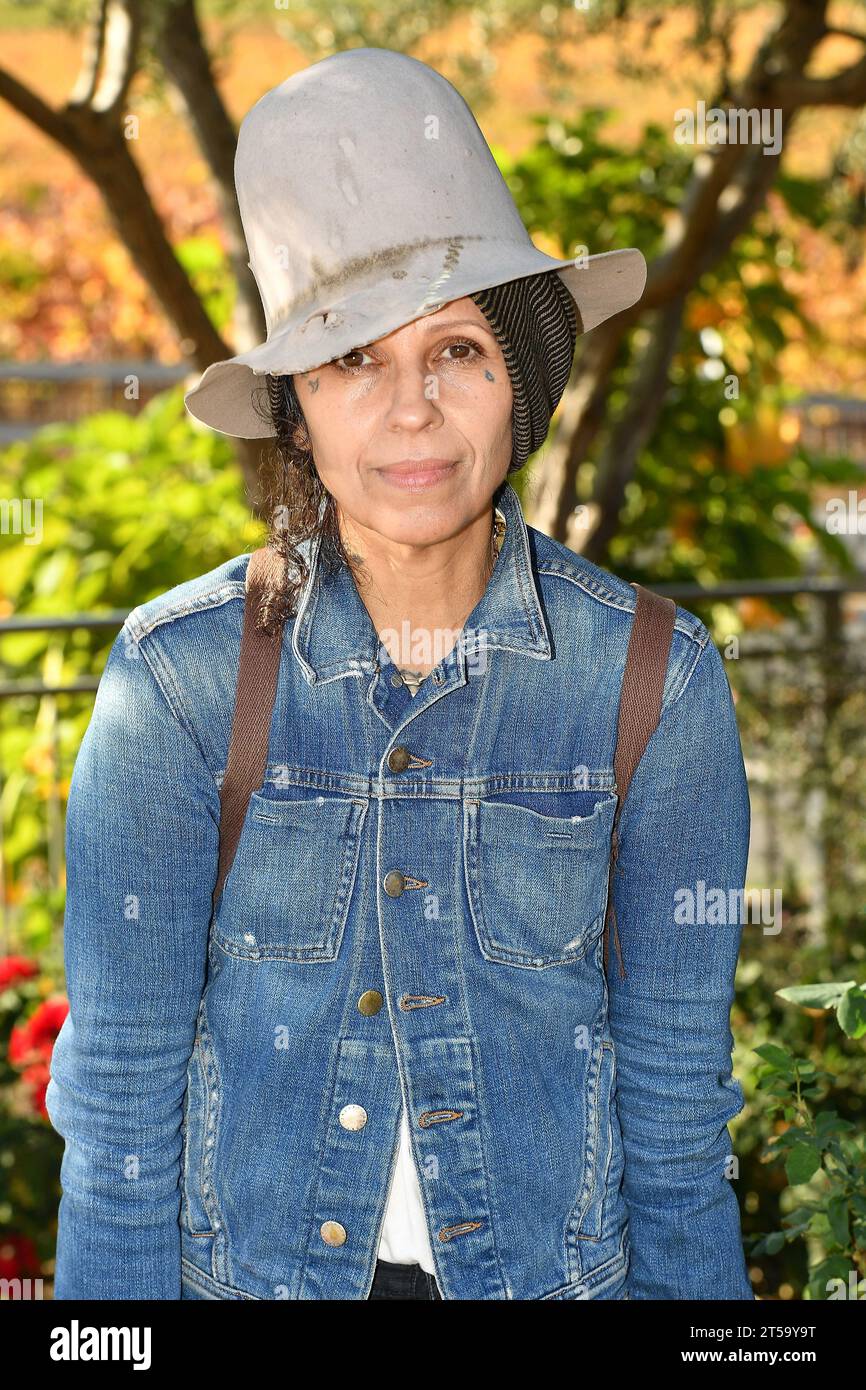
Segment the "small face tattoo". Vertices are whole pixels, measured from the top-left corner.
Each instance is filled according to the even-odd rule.
[[[311,394],[315,394],[319,388],[320,382],[318,377],[314,378],[307,377],[307,384]]]
[[[485,375],[486,379],[492,382],[495,381],[495,377],[489,369],[485,369]]]

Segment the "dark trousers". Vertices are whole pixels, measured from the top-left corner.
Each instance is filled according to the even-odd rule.
[[[418,1264],[397,1264],[378,1259],[368,1299],[400,1300],[441,1300],[441,1294],[434,1276],[428,1273]]]

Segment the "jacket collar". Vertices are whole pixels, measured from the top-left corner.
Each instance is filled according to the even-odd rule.
[[[486,590],[468,618],[454,651],[464,670],[466,657],[476,653],[481,645],[516,652],[541,660],[552,658],[552,646],[533,572],[528,531],[517,493],[506,480],[494,500],[506,517],[506,530],[501,549]],[[373,672],[380,665],[379,639],[349,570],[344,566],[330,575],[319,569],[319,539],[311,546],[308,577],[302,589],[293,630],[292,649],[310,684],[361,672]]]

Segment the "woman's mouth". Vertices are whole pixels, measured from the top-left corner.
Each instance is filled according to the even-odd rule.
[[[443,458],[420,458],[402,460],[383,467],[377,470],[388,485],[410,491],[419,491],[434,487],[451,475],[457,466],[457,461]]]

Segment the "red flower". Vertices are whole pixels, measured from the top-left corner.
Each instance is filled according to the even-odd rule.
[[[7,1279],[38,1276],[41,1268],[36,1248],[28,1236],[12,1233],[0,1234],[0,1278]]]
[[[41,1003],[29,1020],[30,1035],[35,1046],[42,1048],[45,1043],[53,1044],[69,1011],[69,1002],[64,996],[56,996]]]
[[[33,1109],[47,1119],[49,1118],[45,1102],[46,1091],[50,1078],[49,1062],[38,1062],[26,1068],[22,1074],[22,1080],[30,1092],[30,1097]]]
[[[12,1029],[9,1047],[9,1062],[22,1070],[22,1080],[30,1092],[33,1109],[47,1118],[47,1111],[45,1107],[45,1094],[50,1076],[49,1067],[54,1042],[69,1011],[69,1001],[63,996],[44,1001],[24,1025]]]
[[[0,958],[0,988],[6,987],[21,979],[32,977],[38,973],[38,965],[32,960],[23,956],[10,955]]]

